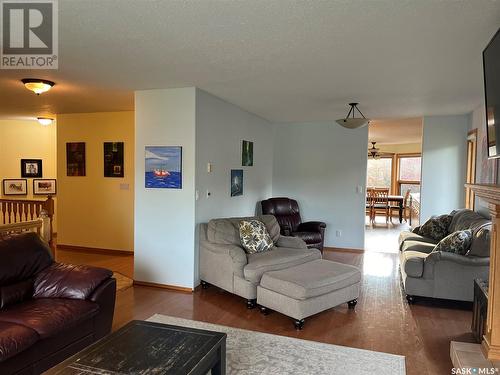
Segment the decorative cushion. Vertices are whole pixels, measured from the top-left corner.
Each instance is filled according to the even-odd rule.
[[[448,228],[450,225],[452,219],[452,215],[442,215],[440,216],[432,217],[423,224],[420,228],[418,234],[439,241],[448,235]]]
[[[490,242],[491,224],[487,224],[478,230],[473,231],[472,242],[469,250],[466,256],[489,257],[490,255]]]
[[[265,225],[261,221],[255,220],[242,220],[239,224],[239,231],[241,243],[242,246],[248,254],[251,254],[263,252],[270,250],[274,245],[272,240],[267,230]]]
[[[449,252],[461,255],[465,255],[469,249],[472,241],[472,231],[468,229],[469,230],[457,231],[450,234],[441,240],[436,246],[433,251],[442,251]]]

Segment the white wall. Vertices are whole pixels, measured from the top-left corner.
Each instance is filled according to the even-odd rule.
[[[273,184],[273,196],[284,196],[296,199],[299,204],[303,221],[317,220],[327,222],[325,246],[360,249],[364,248],[365,199],[368,128],[349,130],[333,123],[280,124],[275,126]],[[336,236],[336,230],[341,230],[341,237]],[[361,186],[361,191],[357,193],[357,186]]]
[[[423,124],[422,165],[421,198],[421,211],[420,222],[427,220],[430,216],[443,214],[464,206],[464,188],[466,173],[467,141],[467,135],[470,119],[469,114],[464,115],[442,116],[434,116],[424,117]]]
[[[213,218],[254,215],[258,201],[271,197],[272,189],[273,133],[271,124],[265,120],[224,101],[204,91],[198,89],[196,97],[196,188],[199,193],[199,198],[196,204],[196,223],[205,222]],[[230,197],[230,169],[244,169],[244,191],[242,196]],[[254,151],[254,165],[243,167],[241,163],[241,140],[253,141]],[[207,162],[212,163],[212,173],[207,172]],[[207,190],[212,194],[207,198]]]
[[[134,276],[136,280],[192,288],[194,277],[194,256],[195,240],[194,236],[195,208],[195,88],[136,91],[135,96],[135,158],[136,164],[135,191],[135,247]],[[183,146],[182,189],[145,189],[144,172],[145,167],[144,154],[145,146]]]

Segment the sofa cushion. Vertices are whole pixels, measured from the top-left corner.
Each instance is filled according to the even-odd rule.
[[[410,240],[429,243],[436,244],[439,242],[431,238],[423,237],[423,236],[413,232],[407,231],[403,231],[399,234],[399,238],[398,241],[400,245],[400,251],[405,241]]]
[[[452,233],[456,231],[469,229],[476,230],[483,226],[491,223],[491,221],[485,218],[476,212],[468,209],[461,209],[452,212],[453,217],[449,227],[449,232]]]
[[[407,276],[413,277],[415,278],[419,278],[423,276],[424,268],[424,264],[425,258],[429,255],[424,253],[416,251],[407,251],[401,254],[401,268],[403,269]]]
[[[429,219],[420,227],[419,232],[421,236],[433,239],[439,241],[445,237],[449,233],[448,229],[453,217],[450,215],[439,215],[441,216],[432,217]]]
[[[465,255],[468,251],[470,247],[472,239],[472,231],[469,229],[463,230],[456,231],[450,234],[441,240],[435,247],[433,251],[435,252],[440,251],[450,252],[461,255]]]
[[[303,300],[321,295],[359,283],[361,279],[361,272],[356,267],[349,265],[321,259],[319,259],[277,271],[267,272],[263,275],[260,283],[261,287],[268,289],[295,299]]]
[[[258,220],[264,223],[273,243],[277,242],[280,236],[280,227],[274,216],[270,215],[263,215],[256,217],[245,217],[213,219],[208,222],[207,227],[207,238],[209,242],[220,244],[229,244],[241,246],[239,231],[239,223],[243,220]]]
[[[257,220],[242,220],[239,224],[240,241],[242,246],[248,254],[258,253],[267,251],[273,248],[274,244],[264,224]]]
[[[53,263],[52,257],[49,246],[34,232],[23,232],[23,233],[4,236],[0,236],[0,286],[7,285],[11,285],[26,280],[30,278]]]
[[[491,226],[491,222],[490,224],[486,224],[482,227],[477,230],[473,231],[472,242],[469,250],[466,255],[468,256],[485,257],[490,257],[490,242]]]
[[[17,283],[0,287],[0,309],[3,309],[10,305],[16,304],[28,299],[30,299],[33,295],[33,280],[29,279]]]
[[[412,240],[406,240],[401,247],[401,251],[403,252],[410,251],[419,252],[427,254],[431,253],[434,249],[436,245],[435,243],[424,242]]]
[[[34,281],[34,298],[59,298],[86,299],[91,295],[98,285],[112,276],[112,271],[107,269],[82,265],[75,265],[56,263],[53,264],[37,275]]]
[[[315,249],[300,249],[277,247],[270,251],[262,253],[250,254],[248,256],[248,263],[244,268],[244,277],[249,281],[255,283],[259,283],[262,276],[265,272],[284,269],[313,260],[322,258],[319,250]]]
[[[62,331],[66,330],[76,325],[80,322],[88,319],[97,314],[99,309],[98,304],[91,301],[51,298],[45,299],[34,299],[18,304],[12,306],[0,312],[0,321],[18,324],[28,327],[36,331],[41,338],[51,337]]]
[[[39,336],[33,329],[17,324],[9,322],[0,321],[0,362],[1,362],[27,349],[39,340]]]

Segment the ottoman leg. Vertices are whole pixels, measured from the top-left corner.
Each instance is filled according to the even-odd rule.
[[[355,299],[347,302],[348,304],[348,308],[350,309],[354,309],[357,304],[357,299]]]
[[[260,306],[260,311],[262,314],[267,316],[268,314],[269,316],[270,311],[267,307],[263,306]]]
[[[304,321],[305,323],[304,319],[299,319],[301,320],[296,320],[294,321],[294,325],[296,330],[302,330],[302,329],[304,325]]]
[[[256,299],[248,299],[247,302],[247,307],[248,309],[252,309],[256,307]]]

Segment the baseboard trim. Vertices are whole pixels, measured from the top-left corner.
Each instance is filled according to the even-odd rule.
[[[364,249],[350,248],[329,247],[324,247],[323,251],[334,252],[339,252],[358,253],[362,253],[365,251]]]
[[[93,253],[110,255],[125,256],[134,256],[134,251],[118,250],[109,249],[95,248],[78,246],[61,244],[56,244],[56,251],[60,250],[64,251],[64,250],[80,252],[85,253]]]
[[[164,284],[134,280],[134,285],[143,286],[153,287],[165,289],[182,292],[187,293],[193,293],[193,289],[192,288],[176,286],[172,285]]]

